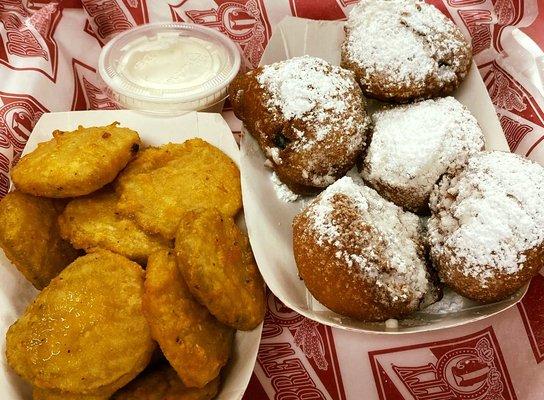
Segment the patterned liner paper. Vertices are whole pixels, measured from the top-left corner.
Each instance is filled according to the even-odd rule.
[[[323,326],[303,318],[284,306],[271,295],[259,354],[253,377],[245,395],[246,399],[321,399],[472,399],[476,400],[541,399],[544,389],[544,315],[540,306],[544,300],[544,276],[538,275],[531,283],[528,294],[519,305],[491,318],[466,326],[443,331],[397,337],[359,335]],[[276,24],[288,15],[317,19],[342,20],[356,0],[182,0],[160,1],[130,0],[2,0],[0,8],[0,197],[9,190],[8,172],[11,164],[20,154],[35,123],[44,112],[89,109],[112,109],[116,106],[101,92],[96,70],[100,46],[115,34],[138,24],[169,20],[193,22],[213,27],[225,33],[239,45],[246,69],[257,65]],[[533,61],[519,45],[515,28],[519,28],[542,46],[544,42],[544,8],[540,0],[432,0],[435,4],[473,38],[475,60],[491,96],[511,150],[544,163],[544,98],[537,88]],[[236,134],[239,124],[227,110],[225,114]],[[469,375],[460,371],[458,360],[468,361]]]

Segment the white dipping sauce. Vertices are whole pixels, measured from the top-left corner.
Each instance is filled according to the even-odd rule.
[[[180,36],[173,32],[159,34],[152,40],[142,39],[127,44],[123,49],[124,53],[118,64],[117,69],[126,79],[138,85],[153,89],[185,89],[201,85],[215,77],[225,63],[228,56],[223,48],[212,42],[193,37]]]
[[[198,25],[185,23],[157,23],[139,26],[119,34],[103,47],[99,60],[99,73],[108,87],[107,92],[121,107],[163,115],[175,115],[189,111],[201,110],[219,112],[227,95],[227,87],[239,70],[241,60],[239,52],[235,45],[228,37],[214,29]]]

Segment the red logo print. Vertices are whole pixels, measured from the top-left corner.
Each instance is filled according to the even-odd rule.
[[[544,314],[542,310],[542,304],[544,300],[544,277],[540,274],[532,279],[527,293],[518,305],[518,308],[526,330],[533,352],[536,362],[541,363],[544,359]]]
[[[447,0],[448,5],[452,6],[453,7],[465,7],[480,4],[485,3],[486,0]]]
[[[389,400],[512,400],[516,398],[497,340],[491,327],[471,335],[441,342],[426,343],[380,351],[368,352],[380,399]],[[414,362],[401,363],[403,358],[412,360],[416,357],[422,361],[414,366]],[[409,393],[408,397],[400,393]]]
[[[261,344],[257,360],[252,388],[244,397],[248,399],[263,398],[262,391],[270,398],[283,399],[326,399],[344,400],[346,396],[343,387],[331,329],[327,327],[306,319],[285,306],[269,292],[268,297],[268,310],[266,315]],[[257,395],[257,390],[262,396],[252,397]]]
[[[521,141],[525,136],[525,135],[534,130],[531,126],[523,124],[515,120],[504,115],[499,115],[499,119],[508,143],[510,149],[513,153]]]
[[[497,107],[513,112],[517,111],[518,112],[524,111],[527,107],[524,101],[524,95],[522,90],[514,79],[510,77],[507,73],[495,65],[487,76],[485,78],[490,96],[494,105]]]
[[[73,97],[71,110],[81,110],[114,109],[118,109],[117,105],[95,84],[97,78],[95,69],[79,61],[74,59],[72,64],[74,75],[74,97]]]
[[[98,37],[101,43],[105,43],[114,35],[135,26],[149,22],[146,1],[136,0],[124,0],[120,2],[113,0],[81,0],[83,5],[91,20],[92,29]]]
[[[9,175],[10,165],[10,161],[7,156],[3,154],[2,145],[0,142],[0,199],[4,197],[8,193],[9,189],[10,182]],[[0,134],[0,140],[2,140],[2,136]]]
[[[20,0],[5,0],[0,3],[0,24],[4,28],[0,30],[0,62],[13,70],[34,70],[43,74],[53,81],[56,81],[57,65],[57,43],[51,38],[61,15],[56,2],[44,6],[32,13],[25,8]]]
[[[514,5],[511,0],[496,0],[494,3],[494,9],[496,14],[498,18],[498,23],[501,25],[509,25],[513,23],[516,17],[516,11]]]
[[[10,165],[21,153],[36,122],[47,109],[31,96],[25,95],[12,94],[0,92],[0,194],[0,198],[4,196],[8,191],[9,187],[9,171]]]
[[[480,66],[480,70],[483,76],[483,79],[487,87],[493,103],[497,108],[510,111],[535,124],[541,126],[544,119],[544,112],[533,96],[523,87],[506,71],[495,61],[494,62]]]
[[[459,10],[458,13],[469,32],[472,38],[473,54],[475,55],[486,49],[490,48],[491,44],[491,25],[492,18],[490,10]]]
[[[31,96],[25,95],[17,95],[0,92],[0,97],[2,104],[0,107],[0,136],[5,136],[14,148],[16,154],[20,153],[23,149],[35,124],[42,114],[49,111]]]
[[[320,0],[318,8],[313,0],[289,0],[292,16],[295,16],[303,18],[315,19],[338,20],[345,19],[346,15],[336,0]]]
[[[228,36],[240,46],[247,66],[253,67],[257,66],[262,55],[271,32],[270,26],[266,18],[262,0],[228,1],[217,0],[218,7],[207,9],[191,9],[192,2],[184,1],[175,6],[170,6],[170,8],[173,20],[178,21],[189,20],[195,23],[211,27],[220,31]]]

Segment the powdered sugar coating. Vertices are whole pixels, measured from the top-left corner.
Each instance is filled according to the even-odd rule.
[[[374,129],[362,172],[363,178],[386,197],[397,204],[413,211],[417,211],[425,207],[434,185],[445,172],[465,163],[468,156],[483,149],[484,143],[483,134],[474,116],[460,103],[451,96],[388,109],[373,114]],[[403,198],[403,194],[408,194],[409,199]]]
[[[271,177],[270,177],[272,181],[274,189],[278,198],[282,201],[287,202],[293,202],[297,201],[301,196],[291,191],[288,186],[281,182],[276,173],[272,171]]]
[[[311,113],[315,121],[323,123],[328,117],[327,112],[342,113],[348,108],[340,95],[351,88],[351,82],[343,77],[346,72],[335,66],[331,66],[323,60],[315,57],[304,56],[265,66],[257,78],[259,83],[271,93],[270,107],[279,107],[286,119],[299,118],[309,118]],[[330,69],[332,73],[327,73]]]
[[[465,305],[465,299],[461,296],[452,290],[448,288],[444,289],[444,294],[441,300],[435,303],[434,303],[423,309],[423,312],[427,313],[436,314],[446,314],[458,312],[464,309]]]
[[[282,119],[288,122],[289,128],[283,132],[289,136],[285,148],[276,147],[276,143],[263,149],[275,165],[283,165],[285,155],[295,153],[304,155],[306,166],[301,172],[301,178],[307,186],[324,187],[337,180],[338,173],[336,164],[340,164],[344,170],[346,166],[342,159],[350,160],[360,153],[365,143],[368,120],[364,109],[365,103],[352,72],[330,64],[319,58],[308,56],[302,56],[265,66],[257,76],[257,82],[268,94],[266,106],[272,115],[279,112]],[[323,170],[328,163],[327,158],[331,156],[325,152],[327,148],[335,153],[341,148],[344,155],[338,154],[337,160],[329,170]],[[331,147],[330,141],[335,141]]]
[[[308,217],[318,245],[328,244],[336,247],[335,257],[345,263],[351,274],[361,274],[387,293],[387,302],[392,303],[412,299],[414,309],[429,288],[428,274],[422,253],[419,220],[414,214],[408,213],[382,198],[379,194],[369,187],[357,185],[350,177],[343,177],[330,186],[308,205],[303,212]],[[333,215],[336,205],[340,198],[347,199],[351,207],[354,207],[358,215],[365,224],[371,226],[376,235],[376,241],[384,246],[386,259],[381,259],[375,252],[375,248],[371,245],[354,246],[358,251],[347,252],[344,244],[350,243],[365,242],[359,238],[368,233],[350,230],[340,227]]]
[[[343,57],[360,68],[364,75],[358,76],[364,88],[377,79],[382,91],[386,93],[391,89],[398,91],[406,90],[415,92],[413,97],[421,98],[430,82],[435,82],[438,89],[458,83],[459,78],[463,78],[470,63],[470,46],[458,28],[436,8],[422,1],[406,0],[361,0],[350,13],[346,26],[347,34],[343,49]]]
[[[432,259],[445,256],[457,265],[462,265],[462,275],[478,279],[484,287],[489,279],[494,279],[498,274],[511,275],[523,270],[526,258],[523,253],[537,246],[541,246],[544,240],[544,167],[517,155],[504,152],[495,151],[478,153],[470,158],[465,168],[457,174],[446,175],[434,189],[430,201],[432,215],[428,225]]]

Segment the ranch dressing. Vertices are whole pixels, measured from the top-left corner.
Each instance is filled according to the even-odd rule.
[[[160,114],[176,114],[196,110],[210,111],[214,108],[220,111],[227,92],[227,87],[238,71],[240,64],[240,56],[233,42],[216,30],[192,24],[178,23],[161,23],[141,26],[123,33],[116,37],[105,46],[99,59],[99,72],[108,87],[108,92],[122,107]]]
[[[163,34],[159,34],[152,40],[141,39],[128,44],[117,68],[120,74],[123,74],[126,79],[140,86],[152,89],[176,89],[181,90],[186,89],[197,90],[199,86],[215,77],[228,57],[225,49],[212,42],[193,37],[181,37],[174,32],[168,32]]]

